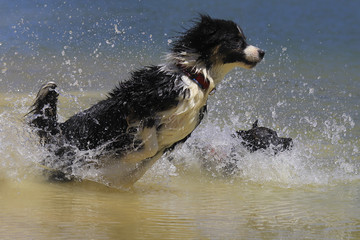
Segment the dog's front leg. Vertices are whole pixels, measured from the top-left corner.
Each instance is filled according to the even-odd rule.
[[[153,157],[159,150],[157,135],[157,131],[155,126],[151,127],[144,127],[142,131],[138,133],[136,138],[140,140],[141,140],[141,144],[121,157],[121,161],[131,163],[136,163],[145,159]]]
[[[135,168],[130,171],[125,175],[118,179],[117,182],[118,184],[120,181],[121,186],[126,188],[130,187],[136,182],[146,173],[148,169],[150,169],[157,160],[163,155],[164,151],[162,150],[158,152],[155,155],[150,158],[144,160],[137,164]]]
[[[164,151],[162,149],[153,156],[149,158],[143,160],[137,163],[124,162],[119,159],[111,159],[108,165],[103,166],[100,170],[102,172],[101,177],[102,181],[107,185],[116,187],[127,188],[131,187],[134,183],[138,181],[157,160],[162,156]],[[98,181],[98,179],[93,179],[89,178],[89,180],[93,180]]]
[[[103,164],[100,170],[102,173],[102,178],[106,184],[116,186],[128,187],[135,183],[139,179],[143,176],[148,169],[162,156],[163,150],[159,150],[158,144],[156,127],[154,126],[152,127],[144,127],[136,136],[137,140],[142,140],[141,144],[135,148],[130,151],[120,158],[107,158],[103,159]]]

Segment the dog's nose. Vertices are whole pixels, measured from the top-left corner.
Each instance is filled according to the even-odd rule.
[[[263,58],[265,54],[265,52],[264,51],[259,49],[258,52],[260,58],[263,59]]]

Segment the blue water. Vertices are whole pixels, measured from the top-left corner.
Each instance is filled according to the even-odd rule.
[[[57,80],[62,77],[66,86],[77,80],[86,88],[110,87],[116,81],[127,75],[128,70],[143,65],[159,62],[159,58],[167,49],[168,41],[184,28],[191,26],[191,19],[197,17],[199,13],[207,13],[214,17],[234,20],[243,28],[250,42],[266,50],[266,63],[259,66],[258,71],[267,73],[278,69],[287,73],[289,82],[303,77],[311,84],[326,85],[330,83],[350,91],[359,86],[356,80],[359,79],[359,49],[360,31],[358,27],[360,20],[358,10],[360,3],[356,1],[214,1],[209,3],[204,1],[36,1],[22,0],[8,1],[2,0],[0,11],[2,18],[0,22],[0,53],[3,71],[7,70],[1,76],[0,88],[4,91],[25,91],[31,88],[40,78]],[[287,60],[281,55],[282,49],[286,49]],[[73,73],[81,68],[81,74]],[[115,33],[115,24],[120,31]],[[317,76],[322,76],[322,80],[318,81]],[[89,80],[94,80],[90,87]]]

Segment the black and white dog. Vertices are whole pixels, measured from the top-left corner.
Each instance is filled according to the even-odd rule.
[[[225,136],[218,132],[215,138],[194,137],[180,147],[177,152],[167,158],[170,161],[177,167],[181,168],[189,163],[189,157],[192,161],[196,159],[197,166],[201,167],[202,172],[209,173],[213,176],[228,177],[235,175],[242,172],[242,159],[246,159],[248,155],[258,151],[264,159],[276,156],[281,153],[292,150],[293,146],[293,138],[279,137],[275,130],[265,127],[258,126],[258,119],[252,124],[252,128],[248,130],[239,130],[229,136],[226,134]]]
[[[56,106],[58,94],[56,90],[56,84],[52,82],[48,83],[41,88],[28,115],[30,125],[35,128],[43,143],[51,149],[63,164],[58,164],[56,168],[65,177],[72,177],[71,167],[74,149],[82,151],[86,151],[95,149],[100,152],[97,163],[97,167],[101,172],[103,183],[125,186],[129,186],[136,182],[166,151],[173,149],[176,144],[185,141],[199,124],[204,116],[208,97],[229,71],[236,67],[252,68],[263,59],[265,52],[256,47],[248,44],[241,28],[232,21],[212,18],[206,15],[201,15],[199,20],[181,36],[172,43],[171,52],[166,57],[166,62],[160,65],[144,67],[143,69],[133,72],[129,80],[120,82],[118,86],[109,93],[107,98],[101,101],[84,111],[76,114],[63,123],[57,123],[57,110]]]
[[[292,138],[278,137],[277,132],[269,128],[265,127],[258,127],[258,119],[253,124],[251,129],[247,130],[240,130],[235,132],[237,133],[231,136],[237,137],[242,145],[247,148],[250,152],[254,152],[263,149],[263,150],[267,149],[271,149],[274,154],[277,154],[278,152],[282,152],[286,150],[290,150],[292,148],[293,144]]]

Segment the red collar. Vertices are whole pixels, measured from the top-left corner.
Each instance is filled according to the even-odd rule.
[[[193,70],[191,68],[187,68],[186,66],[180,64],[176,65],[183,71],[183,73],[197,84],[198,84],[198,86],[205,90],[207,90],[209,87],[210,83],[205,77],[202,73],[197,73]]]

